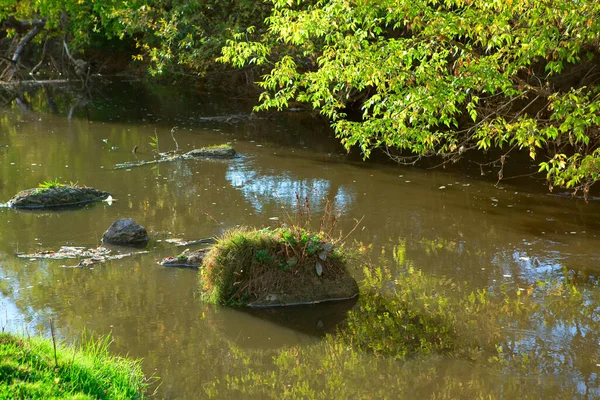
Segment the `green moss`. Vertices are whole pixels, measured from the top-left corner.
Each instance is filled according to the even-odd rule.
[[[23,338],[2,332],[0,336],[0,399],[26,398],[31,399],[109,399],[130,399],[143,398],[147,383],[141,370],[139,362],[110,355],[108,351],[109,338],[99,341],[87,341],[76,349],[57,345],[55,362],[54,348],[51,340],[36,337],[32,338]]]
[[[211,150],[218,149],[227,150],[231,150],[234,148],[229,144],[225,143],[223,144],[219,144],[202,147],[201,150]]]
[[[246,304],[274,294],[286,294],[290,299],[307,297],[303,292],[313,284],[316,277],[324,282],[332,282],[347,274],[345,265],[346,261],[343,250],[326,241],[323,235],[295,227],[286,228],[254,230],[246,228],[237,229],[227,232],[216,244],[207,255],[200,273],[203,298],[211,303],[233,305]],[[319,272],[315,271],[318,264],[320,268]]]

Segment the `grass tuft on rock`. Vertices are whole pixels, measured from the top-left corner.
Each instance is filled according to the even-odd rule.
[[[274,305],[288,305],[302,303],[312,303],[352,297],[358,293],[358,286],[346,269],[346,256],[343,249],[335,244],[327,241],[324,234],[315,233],[298,227],[283,227],[259,229],[239,228],[226,232],[206,255],[201,272],[201,289],[205,300],[214,304],[263,306]]]
[[[108,350],[110,342],[108,337],[98,341],[87,340],[78,348],[68,348],[59,344],[54,351],[52,340],[36,337],[26,338],[4,333],[0,333],[0,399],[139,399],[143,398],[147,383],[140,366],[140,362],[111,355]]]
[[[233,150],[233,148],[230,144],[226,143],[221,143],[223,144],[217,144],[206,146],[201,148],[201,150],[214,150],[218,149],[223,150]]]

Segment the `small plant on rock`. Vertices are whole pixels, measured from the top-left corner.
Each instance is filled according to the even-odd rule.
[[[64,184],[59,182],[59,181],[56,177],[54,180],[46,181],[43,182],[38,184],[39,189],[55,189],[57,188],[67,186]]]

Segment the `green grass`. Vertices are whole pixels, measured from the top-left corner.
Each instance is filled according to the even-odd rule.
[[[111,355],[108,350],[110,342],[108,337],[98,341],[88,340],[76,349],[57,344],[56,361],[52,340],[36,337],[26,338],[4,333],[0,333],[0,399],[140,399],[145,397],[143,393],[147,385],[147,381],[144,377],[139,362]]]
[[[217,304],[236,305],[243,305],[261,298],[271,293],[282,293],[300,298],[311,297],[301,292],[312,285],[316,276],[315,267],[318,262],[323,267],[320,276],[323,280],[334,281],[341,275],[346,274],[346,260],[342,249],[326,241],[323,235],[296,227],[290,228],[283,227],[275,229],[264,229],[258,230],[246,228],[235,229],[227,232],[207,254],[200,272],[203,297],[206,301]]]
[[[47,181],[43,181],[43,182],[38,184],[39,189],[55,189],[57,188],[66,186],[66,184],[60,183],[58,179],[56,177],[54,180]]]

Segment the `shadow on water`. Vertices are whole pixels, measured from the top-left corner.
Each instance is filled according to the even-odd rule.
[[[305,305],[257,309],[247,308],[234,310],[239,316],[235,318],[235,323],[229,324],[232,320],[223,321],[223,335],[244,348],[276,348],[289,344],[279,341],[272,334],[273,324],[296,332],[316,337],[322,337],[326,334],[334,334],[338,325],[344,321],[347,313],[356,303],[356,299],[312,305]],[[240,318],[247,322],[243,324],[239,323]]]

